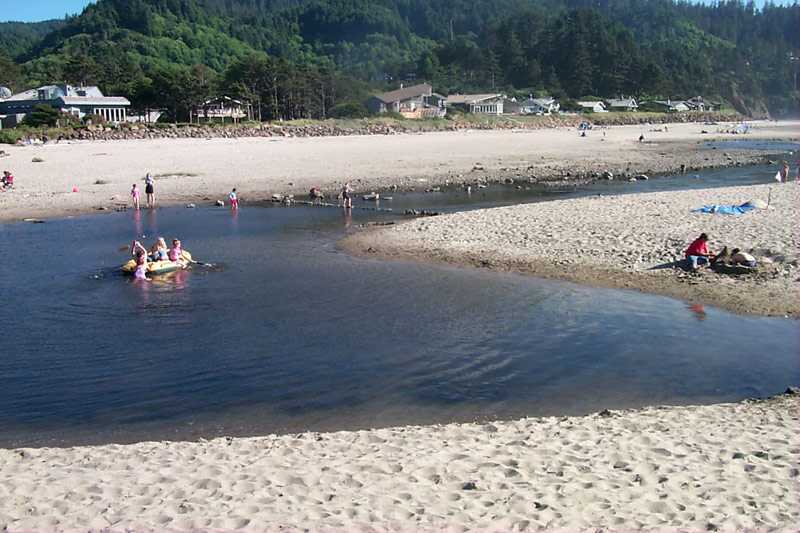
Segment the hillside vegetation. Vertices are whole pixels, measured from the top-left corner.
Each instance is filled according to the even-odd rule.
[[[166,105],[177,120],[188,115],[188,109],[211,94],[224,93],[253,103],[254,119],[326,118],[336,106],[356,104],[352,114],[369,94],[398,87],[399,83],[429,82],[437,92],[500,92],[511,96],[552,95],[566,102],[587,97],[613,98],[625,95],[643,99],[687,98],[699,95],[729,104],[745,115],[783,117],[798,113],[799,106],[800,5],[755,7],[753,3],[730,0],[707,6],[669,0],[235,0],[98,0],[81,14],[62,21],[33,24],[9,23],[0,25],[0,84],[16,89],[53,82],[96,84],[107,94],[124,94],[139,108]]]

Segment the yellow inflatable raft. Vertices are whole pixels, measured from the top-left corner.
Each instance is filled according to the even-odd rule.
[[[149,276],[162,274],[174,271],[183,267],[180,263],[169,260],[162,261],[148,262],[148,268],[146,274]],[[133,258],[121,266],[121,270],[126,274],[133,274],[136,269],[136,261]],[[185,260],[186,264],[192,264],[192,257],[190,253],[184,250],[181,257]]]

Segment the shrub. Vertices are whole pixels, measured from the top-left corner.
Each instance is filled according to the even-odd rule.
[[[14,130],[0,130],[0,143],[9,144],[15,144],[21,137],[20,133]]]
[[[354,103],[346,102],[335,106],[330,109],[328,114],[330,118],[338,119],[349,118],[361,118],[366,117],[369,113],[365,105],[358,103]]]
[[[58,109],[46,104],[37,104],[25,118],[23,122],[27,125],[34,127],[47,126],[53,127],[62,115],[62,114]]]

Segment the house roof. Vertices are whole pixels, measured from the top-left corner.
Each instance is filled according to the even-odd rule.
[[[464,95],[456,94],[447,96],[446,100],[448,104],[471,104],[493,99],[502,96],[499,94],[471,94],[473,95],[465,94]]]
[[[623,98],[621,99],[614,99],[609,101],[609,105],[612,107],[638,107],[635,101],[635,99],[631,98]]]
[[[82,97],[67,96],[55,99],[61,101],[66,105],[76,105],[80,106],[93,105],[130,105],[130,101],[124,97],[107,97],[103,96],[97,97]]]
[[[599,104],[601,107],[605,107],[604,103],[601,101],[579,101],[578,104],[583,107],[590,107],[592,108]]]
[[[523,105],[538,105],[544,107],[546,107],[555,103],[555,99],[551,98],[538,98],[534,99],[527,99],[523,101]]]
[[[386,103],[405,100],[421,96],[430,96],[432,92],[432,87],[427,84],[419,84],[414,86],[403,88],[388,92],[376,95],[373,97]]]

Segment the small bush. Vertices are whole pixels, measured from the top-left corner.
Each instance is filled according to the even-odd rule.
[[[96,185],[104,185],[110,183],[106,180],[98,179],[93,183]]]
[[[34,157],[33,159],[32,157],[32,162],[37,163],[44,162],[44,160],[38,157]]]
[[[0,130],[0,143],[9,144],[15,144],[21,137],[20,133],[14,130]]]
[[[369,113],[365,105],[358,103],[343,103],[335,106],[330,109],[328,114],[330,118],[338,119],[349,118],[361,118],[366,117]]]

